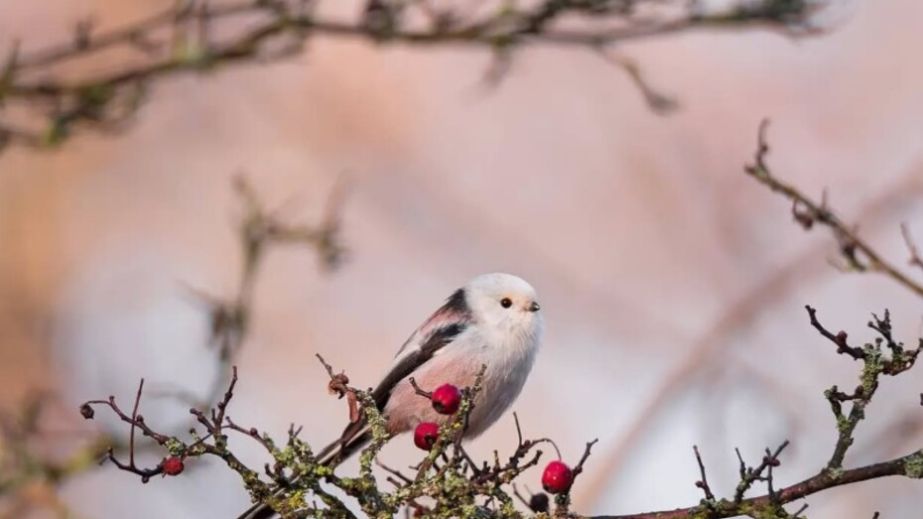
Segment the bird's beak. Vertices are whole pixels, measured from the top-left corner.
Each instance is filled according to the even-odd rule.
[[[531,312],[535,312],[539,311],[541,307],[540,306],[538,302],[533,301],[529,306],[528,309]]]

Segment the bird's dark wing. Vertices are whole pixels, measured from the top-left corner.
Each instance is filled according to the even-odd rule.
[[[442,348],[450,343],[472,323],[472,313],[466,302],[465,289],[459,289],[453,293],[439,309],[421,325],[399,350],[394,365],[372,393],[378,409],[383,410],[395,385],[411,374],[430,359]]]
[[[404,356],[397,362],[374,390],[372,396],[379,411],[383,411],[396,384],[411,374],[451,341],[467,327],[465,323],[454,323],[431,331],[423,344],[419,348],[415,348]],[[368,438],[367,422],[364,417],[347,425],[339,438],[317,454],[318,459],[335,463],[344,458],[353,451],[347,451],[347,446],[354,445],[360,447]],[[365,440],[355,441],[360,438],[365,438]]]
[[[441,349],[452,342],[454,338],[460,334],[468,327],[468,323],[455,323],[440,328],[434,329],[420,346],[420,347],[404,355],[391,369],[374,390],[372,396],[378,408],[383,410],[389,399],[392,391],[399,382],[410,375],[429,360]]]
[[[422,345],[434,331],[452,324],[471,322],[471,312],[466,302],[466,297],[464,289],[458,289],[447,299],[445,303],[432,314],[428,319],[424,321],[402,345],[394,356],[397,358],[408,349],[412,349]]]
[[[451,295],[442,306],[415,331],[399,351],[396,362],[374,390],[372,396],[379,411],[383,411],[395,386],[402,380],[410,375],[466,329],[471,324],[471,313],[465,302],[464,291],[460,289]],[[363,418],[355,422],[348,424],[338,440],[329,445],[318,453],[318,459],[326,459],[330,456],[338,457],[344,452],[345,448],[367,432],[367,421]]]

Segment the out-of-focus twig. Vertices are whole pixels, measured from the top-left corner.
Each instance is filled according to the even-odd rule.
[[[46,510],[58,517],[72,517],[70,509],[57,495],[58,487],[72,476],[95,466],[101,455],[105,452],[108,439],[85,430],[53,428],[44,423],[44,418],[52,413],[51,409],[56,402],[52,394],[40,393],[27,398],[15,413],[0,413],[0,519],[13,519],[38,510]]]
[[[923,270],[923,257],[921,257],[919,249],[910,232],[909,228],[905,222],[901,227],[902,235],[910,254],[910,258],[908,262],[911,266],[917,267]]]
[[[661,92],[650,84],[644,76],[637,62],[619,53],[613,52],[606,48],[599,48],[599,55],[607,62],[622,69],[642,95],[649,108],[655,113],[665,115],[673,112],[679,108],[679,103],[674,97]]]
[[[0,68],[0,145],[12,143],[33,146],[55,146],[69,137],[78,126],[114,131],[124,127],[146,97],[152,84],[163,78],[190,71],[207,72],[221,66],[277,60],[299,54],[309,40],[318,36],[359,39],[371,42],[420,46],[474,46],[492,51],[500,63],[507,63],[513,49],[536,43],[603,49],[618,43],[706,28],[720,29],[761,28],[776,30],[792,37],[819,33],[810,18],[818,2],[806,0],[775,0],[743,1],[715,13],[687,0],[542,0],[526,7],[499,1],[482,8],[454,10],[421,0],[368,0],[355,20],[327,18],[318,7],[320,0],[230,0],[219,3],[184,0],[168,10],[154,14],[123,27],[100,32],[87,22],[78,23],[68,42],[29,52],[14,44]],[[59,72],[60,66],[120,49],[128,56],[120,66],[103,68],[65,79]],[[647,87],[635,65],[621,64],[654,108],[667,109],[666,99]],[[18,122],[7,116],[14,105],[39,116]]]
[[[326,202],[321,219],[316,225],[285,222],[273,211],[267,209],[254,188],[243,176],[238,176],[233,183],[241,202],[243,212],[238,229],[242,256],[236,294],[227,299],[211,295],[199,290],[193,290],[194,294],[206,304],[210,315],[211,329],[210,344],[217,349],[222,376],[218,378],[204,401],[197,401],[180,391],[162,390],[155,391],[157,396],[175,396],[200,409],[209,408],[221,395],[222,388],[227,385],[231,365],[247,337],[252,310],[254,289],[262,263],[268,252],[277,247],[289,245],[302,245],[313,249],[318,255],[322,269],[330,271],[340,266],[345,256],[345,248],[341,242],[341,212],[345,194],[345,183],[337,181]]]

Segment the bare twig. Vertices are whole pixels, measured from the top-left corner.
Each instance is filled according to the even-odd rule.
[[[828,330],[817,320],[816,309],[807,304],[805,307],[809,315],[811,325],[823,336],[832,342],[837,346],[837,353],[841,354],[845,354],[856,360],[863,360],[865,357],[865,353],[861,348],[849,346],[848,341],[848,334],[844,331],[840,331],[834,334]]]
[[[432,391],[426,391],[419,387],[414,377],[409,377],[408,381],[414,390],[416,394],[427,399],[432,400]]]
[[[707,480],[705,467],[699,451],[698,446],[693,446],[695,456],[699,470],[701,479],[696,482],[696,486],[702,489],[706,500],[713,501],[715,497],[709,485]]]
[[[910,254],[910,258],[908,261],[909,265],[923,269],[923,257],[921,257],[919,249],[910,232],[909,228],[906,223],[901,223],[901,229],[903,238]]]
[[[923,296],[923,284],[910,278],[882,256],[865,241],[858,236],[856,231],[845,224],[828,206],[825,199],[820,204],[810,199],[793,186],[785,183],[774,176],[765,161],[770,149],[766,139],[768,120],[764,120],[761,124],[758,133],[757,149],[752,163],[745,167],[746,173],[773,191],[781,194],[793,203],[793,217],[808,231],[816,223],[830,229],[838,244],[840,252],[850,269],[860,272],[870,271],[880,273],[890,278],[919,296]]]

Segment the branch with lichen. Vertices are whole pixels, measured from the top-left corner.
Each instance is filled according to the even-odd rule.
[[[510,2],[475,2],[459,7],[445,6],[426,0],[367,0],[355,19],[345,20],[322,15],[321,0],[229,0],[221,3],[186,0],[169,9],[120,28],[99,31],[88,21],[79,22],[70,41],[42,49],[22,52],[16,43],[0,66],[0,148],[10,143],[39,147],[57,146],[81,127],[104,131],[117,131],[125,127],[148,96],[153,84],[167,77],[190,72],[207,73],[226,66],[274,61],[297,55],[316,37],[361,39],[374,44],[425,46],[469,46],[488,49],[495,58],[487,78],[498,79],[507,69],[514,50],[538,43],[594,49],[626,72],[654,111],[669,111],[676,104],[647,84],[633,61],[610,53],[615,44],[698,29],[768,28],[795,37],[819,32],[809,19],[820,3],[815,0],[777,0],[741,1],[717,12],[694,0],[543,0],[523,7]],[[76,76],[62,74],[60,68],[110,55],[118,49],[130,56],[118,66],[94,67]]]
[[[780,456],[790,442],[786,441],[774,450],[766,449],[760,463],[754,466],[748,465],[739,451],[736,451],[739,462],[739,481],[732,498],[717,499],[709,484],[698,448],[694,449],[701,476],[695,485],[703,490],[704,497],[698,506],[673,510],[614,516],[598,516],[598,519],[716,519],[742,516],[757,517],[761,519],[800,519],[807,506],[802,504],[794,513],[786,510],[785,506],[817,493],[840,486],[891,476],[901,476],[914,479],[923,479],[923,448],[883,462],[854,468],[845,468],[844,463],[847,452],[854,442],[854,433],[860,422],[866,418],[866,411],[884,376],[896,376],[911,370],[923,347],[923,337],[915,348],[907,348],[893,337],[890,315],[886,310],[881,317],[874,314],[868,325],[877,335],[874,340],[861,346],[850,345],[846,331],[831,332],[819,322],[815,308],[807,306],[810,324],[825,338],[837,346],[836,352],[863,363],[857,385],[851,393],[846,393],[833,386],[824,393],[830,403],[836,423],[837,438],[829,461],[816,475],[784,488],[777,488],[773,469],[781,464]],[[744,497],[756,483],[766,484],[766,494],[749,498]],[[844,412],[843,405],[849,405],[849,410]]]
[[[346,475],[337,471],[337,463],[325,462],[299,435],[301,429],[291,428],[284,447],[278,447],[270,436],[237,424],[226,415],[237,379],[236,372],[224,397],[210,413],[190,409],[201,431],[193,430],[188,440],[167,436],[153,430],[138,412],[142,389],[140,385],[130,414],[121,408],[114,399],[90,401],[81,408],[85,418],[94,417],[94,407],[105,406],[129,426],[130,439],[137,432],[164,447],[168,454],[160,464],[147,468],[136,466],[130,450],[127,462],[109,453],[109,458],[119,469],[138,475],[145,481],[158,474],[180,475],[185,460],[216,455],[239,475],[254,501],[268,505],[283,518],[318,517],[353,517],[357,508],[370,517],[392,516],[404,508],[424,517],[472,517],[517,518],[528,515],[516,505],[516,497],[537,517],[583,518],[570,507],[570,491],[596,441],[587,443],[583,455],[572,470],[559,460],[547,464],[541,484],[554,495],[554,508],[546,494],[540,493],[525,499],[515,488],[525,470],[538,464],[543,453],[536,447],[553,443],[549,438],[525,439],[516,416],[517,446],[504,461],[496,450],[492,461],[475,462],[460,442],[480,389],[480,375],[472,387],[460,391],[461,399],[449,420],[427,438],[414,438],[415,443],[427,452],[407,474],[376,462],[380,451],[392,438],[387,429],[387,422],[369,393],[349,385],[349,378],[319,358],[330,377],[330,392],[348,398],[350,421],[365,420],[373,440],[360,454],[358,475]],[[851,345],[846,331],[832,332],[821,323],[814,308],[806,307],[811,326],[836,346],[836,352],[863,364],[856,386],[849,394],[834,386],[825,392],[836,422],[837,436],[830,460],[818,473],[793,485],[779,486],[774,472],[789,441],[763,452],[759,464],[748,464],[738,449],[739,480],[729,497],[723,498],[710,486],[698,447],[693,447],[701,478],[694,484],[704,492],[699,505],[681,509],[614,516],[601,515],[596,519],[714,519],[747,516],[765,519],[804,519],[805,503],[793,512],[786,507],[811,495],[836,487],[891,476],[923,479],[923,449],[883,462],[851,468],[845,462],[857,428],[884,377],[895,377],[912,369],[923,347],[923,338],[915,348],[908,348],[893,336],[890,312],[874,316],[868,325],[877,336],[863,346]],[[272,459],[262,473],[243,464],[228,448],[227,434],[230,430],[256,440]],[[437,395],[413,384],[419,397],[436,401]],[[325,487],[338,487],[347,498],[333,496]],[[763,495],[747,497],[757,485],[766,487]],[[373,468],[376,464],[388,474],[381,482]]]
[[[284,445],[280,447],[269,435],[240,425],[230,418],[228,411],[238,379],[236,370],[223,398],[208,412],[190,409],[196,425],[188,438],[166,435],[154,429],[139,412],[143,389],[142,380],[129,413],[114,398],[88,401],[80,408],[84,418],[94,419],[98,408],[106,408],[129,427],[129,450],[126,461],[109,450],[106,458],[119,469],[136,475],[145,483],[158,475],[180,476],[188,462],[207,456],[217,457],[237,474],[255,502],[267,504],[283,518],[318,517],[355,517],[351,510],[356,506],[370,517],[392,516],[406,507],[430,517],[520,517],[509,489],[511,483],[525,470],[535,465],[543,453],[535,448],[549,439],[523,440],[520,432],[518,447],[504,463],[497,456],[492,464],[474,462],[460,442],[481,388],[483,370],[472,387],[463,389],[458,409],[438,430],[424,456],[413,468],[415,474],[407,475],[388,468],[390,489],[381,482],[373,469],[380,451],[392,438],[370,392],[351,387],[344,373],[335,374],[329,364],[320,358],[331,378],[330,387],[340,394],[349,393],[371,431],[372,441],[360,454],[358,475],[336,474],[335,465],[322,460],[300,436],[301,428],[291,427]],[[232,432],[251,438],[264,448],[271,460],[261,472],[244,464],[228,447],[228,434]],[[151,440],[165,450],[164,458],[156,465],[144,467],[135,464],[135,433]],[[555,516],[571,516],[565,492],[557,500]],[[579,473],[590,452],[591,442],[573,472],[574,477]],[[350,499],[334,496],[325,486],[340,489]]]

